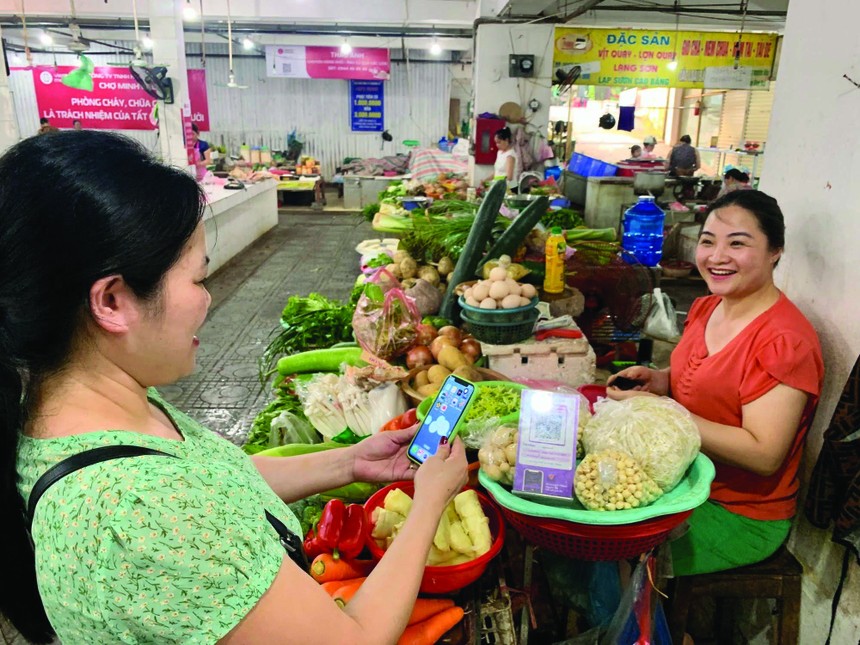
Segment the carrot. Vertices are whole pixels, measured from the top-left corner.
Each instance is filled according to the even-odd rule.
[[[335,559],[331,554],[325,553],[317,556],[312,563],[310,570],[311,575],[317,582],[321,583],[339,580],[344,580],[367,576],[374,566],[374,562],[370,561]]]
[[[416,601],[408,622],[410,626],[421,622],[447,609],[454,607],[454,601],[450,599],[427,599],[419,598]]]
[[[322,583],[321,586],[326,593],[331,596],[339,589],[352,583],[358,581],[363,581],[367,578],[362,577],[360,578],[355,578],[343,580],[338,580]]]
[[[332,596],[333,600],[342,608],[349,603],[355,594],[359,589],[365,578],[361,578],[349,582],[336,590]]]
[[[398,641],[396,645],[433,645],[449,630],[463,618],[464,612],[462,608],[456,606],[445,610],[423,621],[408,627]]]

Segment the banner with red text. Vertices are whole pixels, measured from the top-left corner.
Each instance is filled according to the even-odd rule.
[[[354,48],[345,53],[338,47],[302,46],[266,46],[267,77],[364,80],[388,80],[390,76],[390,58],[388,49],[378,48]]]
[[[61,78],[77,67],[71,66],[35,67],[31,69],[39,117],[49,119],[51,125],[60,128],[72,128],[74,120],[80,120],[84,129],[133,130],[150,130],[158,128],[152,111],[156,100],[142,89],[126,67],[94,67],[92,91],[73,89],[62,84]],[[203,131],[210,130],[205,75],[205,69],[188,69],[188,84],[192,120]],[[14,72],[24,68],[13,68]]]

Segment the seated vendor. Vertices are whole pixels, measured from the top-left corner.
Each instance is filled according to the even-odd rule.
[[[701,163],[699,153],[691,144],[692,141],[690,136],[686,134],[680,137],[679,143],[674,146],[670,154],[668,162],[668,170],[670,175],[678,177],[691,177],[701,167]]]
[[[643,384],[632,391],[621,391],[609,382],[608,395],[615,400],[641,396],[669,395],[691,412],[701,436],[701,450],[715,462],[716,470],[709,501],[696,509],[689,519],[690,531],[671,544],[675,575],[690,575],[730,569],[764,560],[778,549],[788,536],[797,503],[799,466],[805,441],[821,391],[824,369],[820,345],[814,328],[795,305],[774,285],[773,272],[784,250],[784,219],[776,200],[758,190],[737,190],[712,203],[698,242],[695,262],[712,295],[696,300],[689,311],[682,339],[671,355],[670,367],[659,371],[636,365],[619,373]]]
[[[736,190],[747,190],[752,189],[750,182],[750,176],[746,173],[736,168],[730,168],[724,175],[722,188],[715,199],[719,199],[727,194]]]

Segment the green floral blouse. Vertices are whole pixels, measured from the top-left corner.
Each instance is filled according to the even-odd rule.
[[[264,516],[267,509],[297,533],[301,532],[297,519],[266,483],[243,451],[167,404],[152,390],[149,398],[171,418],[185,441],[170,440],[128,431],[100,431],[53,439],[22,438],[18,454],[19,490],[26,501],[35,482],[49,467],[72,455],[99,446],[120,444],[146,446],[175,455],[180,458],[147,455],[113,460],[90,466],[65,477],[45,493],[36,508],[33,525],[38,583],[48,616],[63,645],[102,643],[213,643],[226,634],[251,610],[272,583],[286,555],[278,536]]]

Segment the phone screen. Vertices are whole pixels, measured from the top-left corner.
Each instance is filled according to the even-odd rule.
[[[463,415],[469,402],[475,391],[475,385],[451,375],[445,380],[415,436],[408,450],[408,457],[418,463],[422,463],[428,458],[436,453],[440,441],[443,436],[450,438],[457,424]]]

